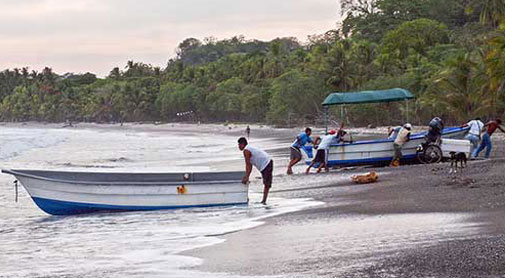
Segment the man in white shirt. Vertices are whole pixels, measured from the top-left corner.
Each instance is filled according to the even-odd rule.
[[[465,139],[469,140],[472,144],[472,149],[471,154],[478,146],[478,144],[481,138],[481,132],[484,125],[480,118],[477,117],[476,119],[470,121],[462,126],[463,127],[470,127],[470,129],[468,133],[465,137]]]
[[[248,145],[247,139],[244,137],[238,138],[238,146],[241,151],[243,151],[244,156],[246,165],[246,174],[242,179],[242,183],[246,185],[249,181],[249,178],[252,171],[253,164],[261,173],[264,185],[263,198],[261,202],[262,204],[266,205],[266,202],[270,188],[271,188],[273,176],[273,161],[268,154],[264,151],[260,149]]]
[[[320,173],[322,168],[324,167],[326,172],[329,170],[326,163],[327,157],[326,157],[331,144],[338,143],[340,140],[340,129],[338,135],[336,131],[332,129],[328,133],[328,135],[323,136],[319,145],[315,156],[311,163],[308,167],[305,174],[309,174],[311,168],[315,163],[319,163],[319,166],[316,173]]]
[[[395,153],[394,154],[393,160],[391,161],[390,166],[398,166],[400,165],[400,161],[402,157],[402,153],[401,151],[404,144],[410,140],[410,137],[412,126],[410,123],[405,123],[402,127],[398,133],[393,145]]]

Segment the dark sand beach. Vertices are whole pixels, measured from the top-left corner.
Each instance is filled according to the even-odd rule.
[[[222,244],[190,251],[184,254],[204,258],[204,263],[198,269],[205,271],[251,276],[308,277],[505,277],[505,145],[503,134],[493,135],[493,151],[491,160],[474,160],[469,162],[463,173],[449,174],[449,163],[431,165],[412,165],[393,168],[358,168],[347,171],[335,170],[326,175],[335,177],[336,182],[329,186],[302,187],[288,190],[275,190],[275,180],[272,196],[287,197],[307,197],[322,201],[324,205],[267,219],[265,224],[251,229],[224,236],[226,241]],[[354,173],[363,173],[372,169],[381,175],[378,183],[366,185],[353,185],[347,177]],[[285,178],[276,176],[278,184]],[[301,184],[305,177],[299,175]]]

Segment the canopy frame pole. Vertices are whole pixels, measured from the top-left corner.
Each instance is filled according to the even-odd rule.
[[[344,122],[344,106],[346,105],[340,105],[341,109],[340,113],[341,115],[340,114],[341,124],[340,122],[341,126]]]
[[[408,99],[405,100],[406,104],[406,118],[408,124],[409,121],[409,106]]]
[[[329,133],[328,132],[328,106],[324,106],[323,108],[324,110],[324,118],[325,134]]]

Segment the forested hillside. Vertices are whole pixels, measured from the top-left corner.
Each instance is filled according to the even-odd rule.
[[[188,38],[179,44],[176,57],[168,61],[165,68],[152,67],[139,61],[128,61],[125,68],[113,68],[107,78],[98,78],[92,73],[57,75],[49,67],[40,72],[32,71],[28,68],[6,70],[0,73],[0,114],[3,121],[85,121],[108,122],[131,121],[191,121],[214,122],[232,121],[265,122],[281,125],[299,123],[316,124],[322,121],[322,101],[330,91],[347,91],[401,87],[408,89],[416,95],[416,100],[410,104],[409,117],[415,124],[425,124],[435,114],[455,124],[476,116],[487,117],[503,116],[505,109],[505,25],[505,0],[341,0],[342,20],[337,29],[328,31],[321,35],[310,36],[308,42],[302,43],[291,37],[280,38],[269,42],[249,40],[239,36],[224,40]],[[355,125],[398,123],[407,116],[404,103],[346,107],[349,122]],[[334,117],[341,114],[332,109]]]

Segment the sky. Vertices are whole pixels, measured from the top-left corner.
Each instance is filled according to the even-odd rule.
[[[104,77],[115,67],[124,68],[128,59],[164,68],[169,58],[174,58],[177,45],[186,38],[192,37],[202,40],[207,37],[222,39],[243,35],[248,39],[270,40],[280,37],[296,37],[302,42],[306,41],[308,35],[321,34],[336,27],[339,12],[337,0],[158,0],[0,0],[0,70],[26,66],[39,71],[46,66],[53,68],[54,72],[62,74],[68,72],[80,73],[91,72]]]

